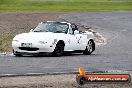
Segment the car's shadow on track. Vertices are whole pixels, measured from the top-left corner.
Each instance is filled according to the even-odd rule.
[[[52,56],[51,54],[48,54],[44,55],[24,55],[19,57],[58,57],[56,56]],[[60,57],[73,56],[79,56],[83,54],[80,54],[70,53],[68,54],[63,54],[62,56],[58,56]]]
[[[85,56],[92,56],[92,57],[96,56],[100,56],[100,54],[94,54],[88,55],[84,55],[81,53],[65,53],[61,56],[59,57],[71,57],[75,56],[73,57],[82,56],[82,57]],[[37,57],[35,58],[40,57],[53,57],[53,58],[57,56],[53,56],[50,54],[46,54],[44,55],[25,55],[20,57]]]

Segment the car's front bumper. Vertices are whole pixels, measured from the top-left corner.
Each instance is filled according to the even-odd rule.
[[[39,53],[44,52],[42,53],[46,52],[44,53],[49,53],[54,51],[56,45],[55,44],[51,44],[45,43],[47,44],[32,43],[32,47],[22,47],[20,42],[12,42],[12,45],[14,52],[25,53],[30,53],[34,54],[35,53]]]

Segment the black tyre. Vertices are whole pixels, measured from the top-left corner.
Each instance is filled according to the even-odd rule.
[[[64,43],[60,42],[58,42],[52,54],[54,56],[58,56],[56,57],[61,56],[62,56],[64,49]]]
[[[15,52],[13,49],[13,54],[18,57],[21,57],[23,55],[21,53]]]
[[[93,41],[89,40],[87,44],[86,48],[83,53],[85,55],[89,55],[93,52],[95,48],[94,43]]]

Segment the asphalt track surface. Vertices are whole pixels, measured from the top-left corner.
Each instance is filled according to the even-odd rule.
[[[82,13],[67,13],[63,15],[59,16],[62,18],[69,21],[92,27],[94,30],[102,34],[107,40],[107,44],[96,47],[96,51],[91,55],[73,54],[66,55],[61,57],[53,57],[49,56],[35,57],[16,57],[12,55],[0,55],[0,74],[17,74],[36,73],[43,73],[62,72],[73,72],[77,71],[77,68],[81,66],[85,68],[88,71],[98,71],[117,70],[132,70],[132,21],[132,12],[84,12]]]

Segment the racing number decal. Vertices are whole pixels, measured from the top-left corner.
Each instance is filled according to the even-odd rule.
[[[81,44],[82,42],[81,38],[83,37],[81,36],[77,37],[76,36],[77,42],[77,44]]]

